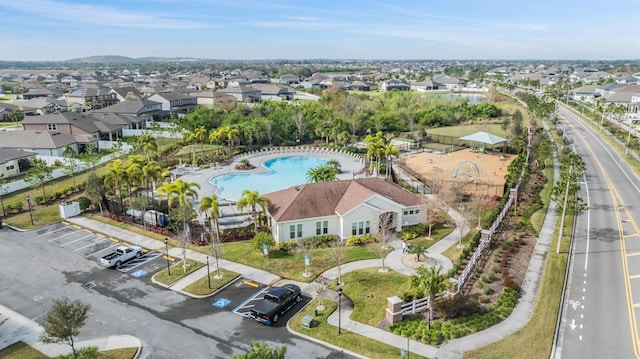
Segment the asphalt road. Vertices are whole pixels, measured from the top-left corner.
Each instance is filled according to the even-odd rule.
[[[87,255],[87,249],[77,250],[91,243],[82,245],[82,241],[99,241],[84,234],[81,240],[79,234],[70,234],[62,241],[60,232],[46,233],[58,229],[55,225],[36,232],[16,232],[6,228],[0,229],[0,253],[3,269],[0,278],[0,300],[2,304],[36,321],[40,322],[50,307],[53,299],[64,296],[90,303],[91,309],[88,322],[77,339],[81,340],[120,334],[129,334],[140,338],[143,344],[142,358],[228,358],[247,351],[251,339],[288,347],[288,358],[353,358],[338,351],[291,335],[285,328],[285,323],[302,305],[297,306],[271,328],[231,311],[232,306],[222,309],[211,306],[215,298],[193,299],[151,283],[148,276],[136,278],[129,272],[125,273],[99,266],[95,257]],[[163,268],[150,262],[144,268]],[[248,288],[249,295],[258,289]],[[78,236],[75,240],[69,237]]]
[[[624,161],[592,130],[567,111],[560,107],[559,114],[567,135],[574,141],[576,152],[584,159],[586,166],[585,180],[580,195],[590,208],[579,215],[576,225],[575,244],[564,306],[556,358],[637,358],[639,341],[637,316],[640,303],[640,233],[637,225],[640,221],[640,180],[628,167]]]

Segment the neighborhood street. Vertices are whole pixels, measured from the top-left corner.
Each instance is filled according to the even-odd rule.
[[[598,134],[578,120],[573,114],[561,108],[560,117],[568,137],[574,141],[576,151],[585,161],[587,170],[580,195],[590,209],[580,214],[577,221],[573,254],[573,261],[566,293],[559,339],[554,358],[599,358],[610,357],[627,358],[638,357],[638,324],[636,318],[640,301],[640,241],[637,224],[640,220],[640,179],[630,170],[625,162]]]

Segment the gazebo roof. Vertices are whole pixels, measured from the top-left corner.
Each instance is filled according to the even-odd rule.
[[[485,132],[479,132],[465,136],[459,138],[459,140],[464,140],[484,143],[493,145],[501,143],[507,142],[507,139]]]

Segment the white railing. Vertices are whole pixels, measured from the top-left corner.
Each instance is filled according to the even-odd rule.
[[[429,298],[420,298],[422,299],[415,300],[401,305],[401,311],[403,315],[415,314],[423,312],[429,309]]]

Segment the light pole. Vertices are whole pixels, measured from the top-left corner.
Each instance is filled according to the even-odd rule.
[[[211,289],[210,271],[209,262],[209,258],[207,255],[206,259],[207,271],[208,284],[208,288]]]
[[[338,296],[338,334],[341,334],[341,304],[342,288],[339,287],[337,290]]]
[[[30,198],[31,197],[27,195],[26,198],[28,205],[30,216],[32,227],[34,224],[34,219],[32,209]]]
[[[171,275],[170,270],[170,265],[168,253],[168,239],[166,236],[164,240],[165,245],[166,255],[165,257],[167,262],[167,269],[169,277]]]

